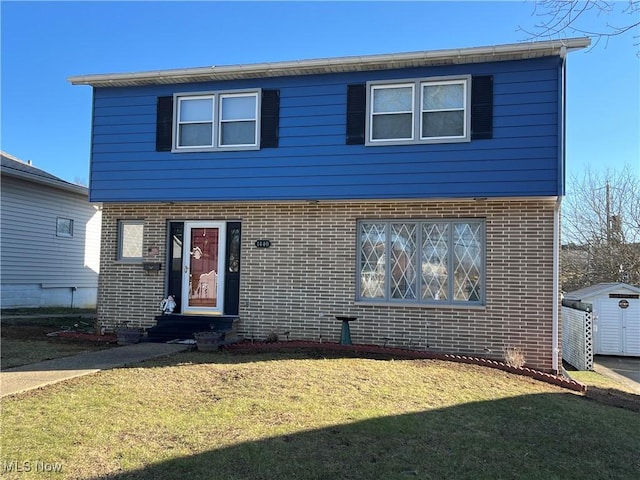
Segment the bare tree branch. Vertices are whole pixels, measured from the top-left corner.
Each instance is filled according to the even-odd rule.
[[[564,201],[562,214],[563,244],[561,270],[561,279],[564,290],[571,291],[594,283],[619,281],[640,285],[640,180],[630,173],[631,167],[618,172],[608,170],[604,173],[595,173],[588,169],[583,173],[582,177],[573,176],[570,180],[567,195]]]
[[[593,37],[593,49],[601,40],[607,42],[611,38],[636,29],[640,26],[640,0],[615,1],[593,0],[535,0],[533,16],[541,20],[530,29],[520,26],[519,30],[527,34],[530,39],[535,39],[579,35]],[[604,18],[617,13],[628,16],[628,21],[621,25],[614,25]],[[586,28],[585,24],[594,16],[602,18],[602,27],[598,29]],[[634,46],[640,46],[640,32],[634,37]],[[640,57],[640,50],[636,53]]]

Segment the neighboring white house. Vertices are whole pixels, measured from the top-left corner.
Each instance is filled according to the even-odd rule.
[[[77,307],[95,307],[97,300],[101,227],[101,205],[88,203],[88,188],[63,180],[1,151],[1,182],[0,199],[1,211],[0,250],[1,308],[56,306]]]
[[[591,304],[593,308],[594,320],[593,336],[594,340],[594,354],[632,356],[640,356],[640,288],[624,283],[600,283],[566,294],[564,300],[575,301]]]

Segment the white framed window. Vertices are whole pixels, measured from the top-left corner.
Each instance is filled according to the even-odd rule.
[[[463,80],[452,80],[454,81],[426,82],[421,83],[421,119],[420,139],[461,139],[466,137],[467,124],[466,119],[467,104],[466,99],[467,82]]]
[[[260,98],[258,90],[235,92],[212,92],[193,94],[178,94],[174,96],[175,107],[173,151],[210,151],[222,149],[257,149],[259,145],[258,139]]]
[[[470,140],[470,75],[460,77],[441,77],[398,82],[368,82],[367,87],[367,118],[366,123],[367,145],[394,145],[424,143],[462,142]]]
[[[250,93],[246,94],[220,94],[220,101],[219,128],[219,147],[257,146],[258,141],[257,134],[258,104],[258,97],[256,93]]]
[[[56,220],[56,235],[59,237],[73,237],[73,225],[74,223],[73,219],[58,217]]]
[[[117,260],[122,261],[141,261],[143,258],[143,244],[144,222],[140,220],[122,220],[118,222],[118,233]]]
[[[206,96],[180,97],[178,99],[177,130],[176,148],[212,148],[214,145],[214,138],[213,134],[214,118],[215,96],[210,95]]]
[[[371,141],[386,140],[414,140],[414,120],[415,88],[413,84],[400,84],[396,85],[371,86]]]
[[[485,249],[485,223],[483,219],[395,221],[363,220],[358,223],[358,262],[357,271],[358,301],[366,301],[460,305],[484,305]]]

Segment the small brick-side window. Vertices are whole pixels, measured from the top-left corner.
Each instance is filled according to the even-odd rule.
[[[481,305],[484,301],[485,224],[484,220],[394,221],[360,221],[358,228],[358,300],[394,302]]]
[[[118,227],[118,241],[117,260],[124,261],[141,261],[143,257],[143,244],[144,222],[136,220],[124,220],[119,222]]]

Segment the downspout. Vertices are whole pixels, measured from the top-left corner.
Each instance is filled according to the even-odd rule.
[[[560,262],[560,252],[561,232],[560,215],[562,198],[565,192],[565,114],[566,100],[565,91],[566,83],[565,66],[566,48],[562,47],[560,52],[559,81],[559,106],[560,104],[558,131],[558,181],[557,188],[558,194],[554,208],[553,247],[552,318],[552,371],[557,374],[559,371],[559,363],[560,349],[559,345],[560,329],[560,282],[559,278]]]
[[[552,353],[553,351],[552,366],[553,371],[556,375],[559,370],[559,356],[560,352],[559,343],[559,304],[560,288],[559,275],[560,253],[560,212],[562,196],[558,196],[554,208],[553,259],[553,270],[552,321]]]

